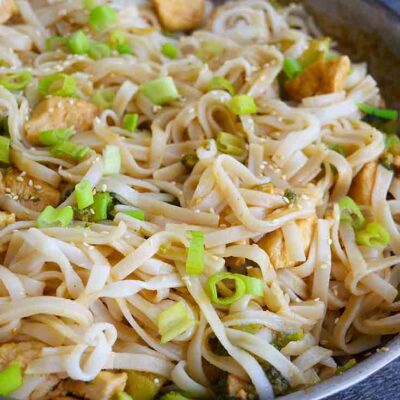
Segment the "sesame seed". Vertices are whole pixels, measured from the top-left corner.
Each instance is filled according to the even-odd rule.
[[[339,322],[339,318],[336,318],[334,321],[335,325],[336,324]]]
[[[320,298],[318,297],[319,298],[316,298],[313,300],[317,302],[320,301]]]

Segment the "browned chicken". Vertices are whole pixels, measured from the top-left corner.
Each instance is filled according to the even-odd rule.
[[[100,111],[98,107],[94,104],[84,100],[59,97],[49,97],[40,102],[33,111],[29,122],[25,126],[27,139],[34,144],[40,144],[38,137],[40,132],[52,129],[67,128],[73,128],[76,132],[80,132],[88,130],[92,128],[94,118],[99,115]]]
[[[40,356],[41,349],[45,346],[39,342],[31,341],[26,342],[13,342],[4,344],[0,346],[0,371],[6,367],[11,363],[18,362],[23,370],[35,359]]]
[[[258,243],[261,248],[267,252],[275,269],[287,268],[295,266],[297,263],[289,259],[289,256],[285,245],[284,238],[281,228],[265,235]],[[302,235],[303,247],[306,254],[308,253],[311,243],[316,223],[316,216],[296,221]]]
[[[8,21],[15,12],[17,9],[14,0],[1,0],[0,3],[0,24],[3,24]]]
[[[116,393],[124,390],[127,380],[127,375],[125,372],[117,373],[102,371],[98,375],[93,381],[89,382],[76,381],[69,379],[67,379],[61,383],[62,388],[66,393],[86,399],[91,400],[111,400]]]
[[[161,24],[164,28],[170,31],[189,31],[198,27],[201,23],[204,16],[205,4],[205,0],[153,0],[153,4]]]
[[[49,205],[56,207],[60,201],[60,192],[56,189],[48,184],[38,179],[29,176],[14,168],[8,168],[3,179],[0,183],[0,193],[20,202],[24,206],[35,211],[40,211]]]
[[[285,89],[289,96],[296,101],[300,101],[304,98],[319,95],[337,92],[342,90],[349,73],[351,65],[350,59],[346,56],[345,56],[332,60],[319,60],[304,70],[301,74],[285,83]]]
[[[356,203],[364,205],[370,205],[371,201],[372,190],[375,182],[376,173],[378,165],[378,161],[374,161],[372,162],[366,163],[360,171],[353,180],[350,188],[349,195]]]
[[[0,211],[0,229],[2,229],[8,225],[14,223],[15,221],[15,214],[9,213],[4,211]]]

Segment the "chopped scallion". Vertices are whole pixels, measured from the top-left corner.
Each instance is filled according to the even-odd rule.
[[[2,136],[0,136],[0,162],[8,164],[10,163],[10,139],[6,137]]]
[[[165,43],[164,43],[161,49],[162,54],[166,57],[170,59],[176,59],[178,56],[178,51],[175,45],[169,42]]]
[[[304,334],[303,330],[296,331],[298,332],[288,334],[280,332],[276,334],[274,341],[272,343],[274,346],[280,350],[288,345],[290,342],[295,341],[300,341],[304,339]]]
[[[110,175],[117,174],[120,172],[121,164],[121,159],[120,152],[118,146],[112,145],[108,145],[104,148],[103,153],[103,171],[104,175]]]
[[[341,213],[340,214],[340,220],[342,221],[349,222],[355,230],[363,229],[366,224],[366,221],[358,205],[351,198],[346,196],[339,200],[339,205]]]
[[[22,373],[21,366],[17,363],[13,363],[3,369],[0,373],[0,396],[8,396],[17,389],[22,386],[23,381],[22,380]]]
[[[353,367],[357,364],[356,359],[353,358],[349,360],[346,363],[341,366],[338,366],[336,370],[336,375],[340,375],[342,374]]]
[[[85,180],[80,181],[75,187],[75,196],[79,211],[80,210],[92,205],[94,203],[94,199],[92,187],[89,181]]]
[[[118,14],[111,6],[107,5],[98,6],[91,10],[89,17],[89,24],[91,28],[96,31],[100,31],[108,28],[114,24],[118,21]]]
[[[116,48],[116,49],[118,52],[118,53],[123,55],[126,54],[132,54],[132,49],[128,43],[122,43],[124,44],[119,44]]]
[[[390,235],[383,226],[375,222],[371,222],[366,225],[365,229],[356,232],[356,238],[357,244],[362,246],[371,247],[387,246],[390,242]]]
[[[68,45],[70,50],[72,54],[78,54],[80,55],[85,54],[89,51],[91,46],[90,41],[86,34],[81,30],[80,30],[76,32],[69,36],[68,41]]]
[[[189,248],[187,250],[186,266],[186,270],[187,274],[192,275],[199,275],[203,272],[204,268],[204,233],[201,231],[190,231],[191,237]]]
[[[77,91],[76,82],[74,78],[66,74],[61,73],[57,73],[43,78],[39,81],[38,90],[40,94],[45,96],[50,95],[64,97],[75,97]]]
[[[139,119],[139,115],[137,114],[126,114],[123,119],[123,129],[124,129],[132,133],[136,131]]]
[[[229,133],[223,132],[219,132],[217,136],[217,147],[220,152],[234,156],[241,156],[245,153],[246,149],[246,143],[244,139],[238,136]]]
[[[53,35],[46,39],[46,51],[53,51],[59,49],[59,48],[64,46],[67,44],[68,40],[67,38],[60,36]]]
[[[97,8],[97,0],[83,0],[83,7],[88,10],[91,10],[95,8],[96,6]]]
[[[144,211],[140,210],[125,210],[127,211],[123,211],[122,213],[131,217],[138,220],[143,221],[145,220],[145,215]]]
[[[119,45],[126,43],[126,34],[123,30],[119,29],[116,29],[110,33],[108,42],[112,48],[116,48]]]
[[[111,109],[115,97],[115,93],[112,89],[108,88],[104,88],[96,91],[92,98],[91,97],[92,102],[99,106],[102,109]]]
[[[209,91],[216,90],[224,90],[231,94],[233,97],[235,94],[235,90],[232,84],[226,79],[222,77],[216,76],[209,81],[208,88]]]
[[[17,90],[21,90],[24,88],[31,82],[32,78],[32,73],[28,71],[24,71],[24,72],[15,73],[11,74],[7,74],[0,77],[0,85],[1,85],[8,90],[17,91]]]
[[[96,222],[100,221],[107,220],[108,211],[109,207],[112,202],[112,198],[110,194],[111,193],[105,192],[101,193],[97,193],[94,197],[94,202],[92,207],[94,211],[93,220]]]
[[[70,224],[73,219],[73,210],[71,206],[67,206],[59,209],[55,209],[55,208],[51,206],[47,206],[39,215],[36,221],[36,225],[38,228],[59,227],[66,227]]]
[[[89,151],[89,147],[85,146],[80,146],[74,143],[66,141],[58,143],[51,148],[50,152],[57,157],[67,156],[71,157],[76,160],[79,160],[83,158]]]
[[[178,302],[172,306],[162,311],[158,316],[157,322],[159,334],[161,335],[161,343],[164,344],[174,339],[183,333],[190,328],[195,324],[195,320],[191,316],[186,306],[183,302]]]
[[[55,145],[61,142],[63,142],[70,139],[73,134],[72,130],[68,128],[58,128],[60,129],[55,129],[51,130],[43,131],[39,133],[39,141],[43,144],[48,146]]]
[[[88,52],[89,57],[95,60],[98,60],[112,56],[111,55],[111,51],[110,47],[106,44],[102,43],[92,43]]]
[[[140,87],[139,91],[153,103],[157,105],[163,105],[178,99],[180,96],[173,79],[170,77],[164,77],[143,83]]]
[[[117,393],[114,399],[115,400],[133,400],[133,399],[129,394],[125,392],[120,391],[118,392]]]
[[[374,107],[370,105],[363,103],[357,103],[358,108],[363,112],[369,115],[372,115],[376,117],[388,120],[397,120],[399,117],[398,111],[393,109],[386,109]]]
[[[283,69],[288,79],[292,79],[299,75],[303,70],[303,69],[299,61],[295,59],[291,58],[286,58],[284,61],[283,65]]]
[[[253,97],[246,95],[239,95],[234,97],[233,97],[228,104],[229,109],[235,114],[238,115],[249,115],[257,113],[257,107]]]

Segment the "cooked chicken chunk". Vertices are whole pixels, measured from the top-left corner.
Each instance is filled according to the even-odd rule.
[[[69,379],[65,380],[62,385],[66,392],[76,396],[91,400],[111,400],[116,393],[124,390],[127,379],[127,374],[123,372],[121,373],[116,373],[105,371],[101,371],[93,381],[89,382],[76,381]]]
[[[24,206],[36,211],[42,211],[47,205],[56,206],[60,203],[60,195],[59,191],[48,184],[38,179],[26,175],[22,176],[21,172],[14,168],[9,168],[6,173],[2,182],[0,182],[0,194],[4,194],[20,202]]]
[[[297,77],[287,81],[284,88],[291,98],[295,100],[300,101],[304,98],[312,96],[337,92],[342,90],[350,70],[351,64],[350,60],[346,55],[333,60],[319,60],[307,68]]]
[[[281,228],[265,235],[258,243],[259,246],[266,251],[270,258],[271,262],[275,269],[287,268],[295,266],[296,262],[290,260],[285,244],[283,234]],[[300,220],[296,222],[301,232],[304,251],[307,254],[311,245],[312,238],[316,222],[316,217],[312,217]]]
[[[158,15],[160,22],[164,28],[170,31],[185,31],[192,30],[198,27],[204,18],[205,0],[153,0],[153,4]]]
[[[6,212],[0,211],[0,229],[2,229],[8,225],[14,223],[15,221],[15,214],[10,213]]]
[[[0,0],[0,24],[3,24],[9,20],[16,10],[16,6],[14,2],[14,0]]]
[[[41,349],[45,346],[39,342],[31,341],[27,341],[29,342],[8,343],[0,346],[0,371],[6,367],[11,363],[18,362],[24,370],[33,360],[40,356]]]
[[[247,395],[247,383],[243,380],[239,378],[232,374],[228,374],[227,381],[227,388],[228,396],[231,396],[241,400],[247,400],[248,396]]]
[[[378,165],[378,161],[368,162],[370,163],[365,164],[361,170],[355,177],[350,188],[349,195],[356,203],[364,205],[370,205],[371,201],[372,190],[375,182],[375,178]]]
[[[40,102],[35,108],[32,113],[30,121],[25,126],[27,139],[34,144],[39,144],[38,134],[43,131],[61,128],[72,128],[78,132],[85,131],[91,129],[94,119],[100,112],[99,108],[93,103],[83,100],[58,97],[49,97]]]

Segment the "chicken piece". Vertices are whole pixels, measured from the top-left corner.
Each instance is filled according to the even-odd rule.
[[[346,56],[345,56],[332,60],[319,60],[307,68],[297,77],[287,81],[285,84],[285,89],[291,98],[295,100],[300,101],[304,98],[312,96],[337,92],[342,90],[349,73],[351,65],[350,59]]]
[[[11,363],[18,362],[23,370],[35,359],[40,356],[41,350],[44,346],[42,343],[34,341],[29,341],[27,342],[15,342],[4,344],[0,346],[0,371],[6,367]]]
[[[247,400],[248,398],[247,387],[248,386],[247,382],[243,380],[232,374],[228,374],[227,379],[227,393],[228,395],[241,400]]]
[[[355,177],[350,188],[349,195],[357,204],[370,205],[371,201],[372,190],[375,182],[376,173],[378,165],[378,161],[373,161],[365,164],[361,170]]]
[[[0,0],[0,24],[3,24],[8,21],[15,12],[17,9],[14,0]]]
[[[170,31],[188,31],[197,28],[203,20],[205,8],[205,0],[153,0],[153,4],[161,24],[164,28]]]
[[[281,229],[279,229],[265,235],[258,243],[261,248],[267,252],[275,269],[287,268],[295,266],[297,263],[291,260],[290,259],[285,245],[283,233]],[[315,216],[296,221],[297,225],[301,232],[303,247],[306,255],[308,253],[311,243],[316,222],[316,217]]]
[[[15,222],[15,214],[10,213],[2,211],[0,211],[0,229],[2,229],[8,225],[9,225]]]
[[[98,107],[94,104],[84,100],[60,97],[49,97],[40,102],[33,111],[29,122],[25,126],[27,139],[34,144],[40,144],[38,136],[40,132],[52,129],[67,128],[72,128],[77,132],[89,130],[92,128],[94,118],[99,115],[100,111]]]
[[[116,393],[124,390],[127,380],[127,375],[125,372],[117,373],[102,371],[97,376],[92,382],[75,381],[69,378],[62,383],[63,388],[66,392],[76,396],[91,400],[111,400]]]
[[[49,205],[56,207],[60,201],[60,195],[59,191],[45,182],[27,175],[22,176],[21,172],[14,168],[9,168],[6,172],[3,182],[0,182],[0,194],[4,194],[14,199],[19,201],[19,203],[28,208],[35,211],[40,211]]]

